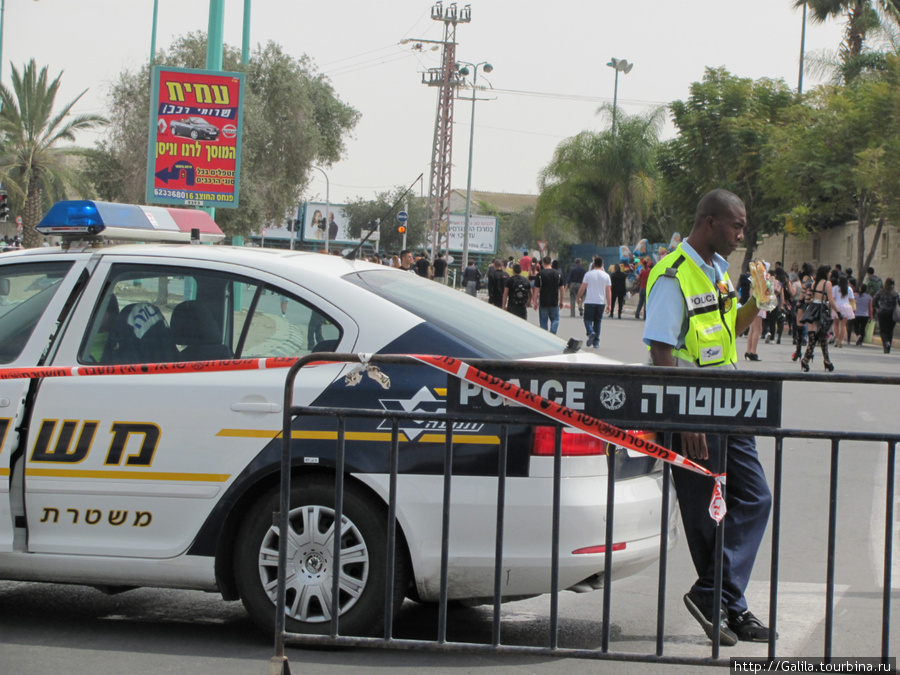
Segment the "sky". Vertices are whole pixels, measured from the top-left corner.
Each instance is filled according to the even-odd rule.
[[[689,96],[691,83],[701,81],[706,67],[724,67],[739,77],[783,79],[791,88],[797,88],[802,15],[791,0],[472,0],[470,23],[457,25],[457,60],[493,65],[490,75],[478,70],[478,84],[494,89],[480,92],[475,111],[472,188],[477,191],[538,194],[539,175],[560,142],[585,130],[601,131],[610,127],[610,119],[596,110],[613,99],[616,73],[606,65],[612,56],[634,63],[633,71],[618,80],[618,109],[634,116]],[[416,39],[443,40],[443,23],[432,20],[429,0],[252,0],[250,46],[274,41],[295,58],[307,54],[332,84],[338,97],[362,113],[341,161],[325,169],[331,203],[371,197],[395,187],[411,185],[423,174],[414,191],[427,193],[438,89],[422,84],[422,72],[440,65],[440,52],[413,49]],[[136,70],[149,59],[154,0],[5,0],[1,81],[9,83],[10,63],[20,69],[32,58],[54,76],[63,70],[58,104],[68,102],[87,89],[74,112],[105,114],[108,89],[123,69]],[[166,48],[176,36],[208,28],[209,0],[158,0],[157,49]],[[452,188],[466,190],[472,102],[456,100],[454,114]],[[806,53],[837,49],[844,26],[834,22],[815,25],[807,24]],[[244,0],[225,0],[225,43],[241,48]],[[326,200],[326,182],[322,173],[312,170],[307,187],[297,199]],[[804,91],[819,83],[822,78],[804,74]],[[83,133],[78,144],[93,145],[97,136]],[[663,131],[664,139],[676,133],[670,122]]]

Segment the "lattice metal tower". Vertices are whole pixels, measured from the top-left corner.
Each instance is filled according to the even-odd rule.
[[[455,36],[457,24],[471,22],[471,6],[467,4],[461,9],[457,9],[456,3],[452,3],[445,9],[439,0],[432,8],[431,19],[444,22],[444,35],[442,43],[442,64],[440,68],[432,68],[423,74],[423,83],[439,88],[429,184],[429,204],[432,216],[431,227],[432,261],[442,249],[446,249],[450,209],[453,114],[455,91],[460,82],[456,57],[456,45]]]

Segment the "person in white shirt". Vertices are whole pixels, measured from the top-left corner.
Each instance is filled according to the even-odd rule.
[[[578,302],[584,297],[584,314],[583,318],[587,335],[586,347],[599,347],[600,326],[606,306],[611,303],[611,278],[603,269],[603,259],[598,256],[594,258],[592,267],[585,275],[577,296]]]

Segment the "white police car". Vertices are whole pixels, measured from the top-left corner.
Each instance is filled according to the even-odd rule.
[[[0,381],[0,579],[88,584],[105,590],[147,586],[219,591],[226,599],[241,599],[258,624],[272,626],[277,534],[271,517],[277,506],[284,371],[196,372],[186,365],[181,373]],[[163,244],[103,245],[103,239],[174,239],[195,228],[204,240],[222,236],[203,212],[91,202],[60,202],[45,217],[41,231],[87,239],[88,244],[10,252],[0,257],[0,368],[143,363],[302,355],[315,351],[412,353],[573,363],[609,363],[596,354],[564,354],[565,342],[489,305],[406,272],[330,256],[281,250]],[[347,420],[340,632],[353,634],[377,632],[383,611],[390,430],[381,420]],[[297,456],[292,484],[288,629],[303,632],[327,632],[330,616],[335,430],[333,419],[300,417],[292,430]],[[553,433],[520,424],[510,434],[502,594],[508,600],[549,592]],[[448,597],[476,602],[493,596],[497,430],[474,426],[455,430]],[[439,598],[444,431],[402,423],[397,514],[397,592],[426,602]],[[559,588],[583,591],[599,587],[603,566],[606,478],[605,447],[574,434],[564,434]],[[390,369],[390,390],[368,380],[350,390],[345,384],[346,363],[306,367],[297,379],[294,405],[348,406],[392,410],[443,409],[447,378],[427,367]],[[657,560],[661,514],[661,471],[654,459],[622,455],[626,466],[616,488],[614,576],[631,575]]]

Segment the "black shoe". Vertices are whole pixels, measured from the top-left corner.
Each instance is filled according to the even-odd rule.
[[[687,608],[701,626],[709,638],[713,639],[715,625],[713,617],[714,613],[711,604],[711,599],[706,599],[692,591],[684,595],[684,601]],[[723,606],[718,611],[719,639],[720,645],[731,646],[737,645],[738,637],[733,630],[729,627],[728,614]]]
[[[761,361],[761,359],[756,353],[752,353],[746,352],[744,356],[746,360],[757,361]]]
[[[739,640],[753,642],[768,642],[770,635],[770,629],[766,626],[750,611],[746,609],[743,613],[729,612],[728,625]]]

